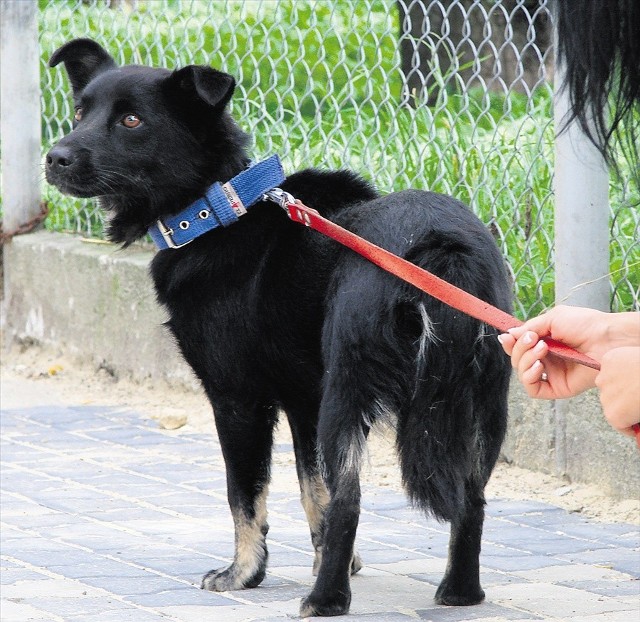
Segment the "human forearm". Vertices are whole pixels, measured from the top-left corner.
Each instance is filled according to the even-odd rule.
[[[603,345],[609,346],[606,349],[612,349],[620,347],[635,347],[640,346],[640,312],[624,312],[626,313],[604,314],[606,323],[603,336]]]
[[[632,426],[640,421],[640,346],[626,346],[612,349],[605,354],[601,362],[601,370],[595,380],[596,385],[600,391],[600,398],[605,417],[614,428],[626,434],[632,434]]]

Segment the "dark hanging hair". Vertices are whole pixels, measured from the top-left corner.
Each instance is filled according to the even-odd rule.
[[[565,79],[562,87],[568,89],[572,108],[563,123],[562,131],[575,119],[609,164],[614,164],[614,139],[630,163],[634,177],[640,178],[639,144],[640,134],[640,0],[555,0],[555,16],[558,34],[557,52],[560,63],[564,65]]]

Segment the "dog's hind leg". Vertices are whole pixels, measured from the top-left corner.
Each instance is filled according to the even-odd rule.
[[[511,372],[508,365],[500,355],[495,339],[490,339],[479,351],[475,361],[484,373],[470,384],[473,404],[475,459],[465,485],[465,499],[464,506],[457,516],[452,518],[447,569],[435,597],[436,603],[448,605],[471,605],[481,602],[484,596],[479,577],[479,559],[484,513],[484,489],[496,464],[506,431],[508,412],[508,391]]]
[[[485,594],[480,585],[479,570],[479,557],[480,553],[485,501],[481,485],[474,483],[467,483],[467,496],[464,508],[459,515],[451,521],[448,562],[445,574],[436,592],[435,598],[436,604],[461,606],[478,604],[484,600]]]
[[[482,452],[481,445],[473,450],[475,434],[471,417],[473,409],[470,403],[468,387],[457,384],[459,402],[453,406],[451,396],[447,399],[434,400],[428,410],[421,402],[419,408],[412,409],[418,417],[403,415],[398,441],[404,484],[414,504],[439,518],[450,522],[449,555],[445,575],[436,593],[436,604],[457,605],[473,605],[481,602],[484,598],[479,575],[479,560],[484,513],[484,479],[477,471],[478,452]],[[438,384],[435,380],[420,391],[423,395],[430,389],[438,389]],[[427,417],[420,415],[416,410],[426,412]],[[441,384],[438,395],[444,397]],[[458,426],[463,421],[469,425]]]
[[[447,569],[435,597],[436,603],[447,605],[471,605],[481,602],[485,595],[480,586],[479,571],[479,557],[481,546],[481,538],[484,516],[484,489],[499,456],[500,448],[506,431],[510,369],[498,358],[499,364],[482,364],[486,371],[482,382],[478,382],[474,390],[474,410],[476,422],[476,441],[477,447],[475,468],[465,484],[465,503],[462,512],[452,519]]]
[[[270,470],[273,432],[276,418],[274,409],[266,407],[256,407],[239,412],[235,406],[227,405],[216,405],[214,411],[217,430],[226,466],[227,484],[227,494],[235,529],[235,547],[234,560],[228,567],[210,571],[203,577],[201,588],[212,591],[222,591],[256,587],[265,577],[268,556],[266,538],[268,530],[266,501]]]

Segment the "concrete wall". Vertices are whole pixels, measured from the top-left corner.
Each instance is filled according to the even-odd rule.
[[[127,376],[140,381],[154,378],[188,383],[193,381],[189,368],[183,361],[169,333],[163,326],[166,316],[156,301],[147,269],[153,253],[137,249],[121,250],[115,245],[84,242],[79,237],[43,232],[14,237],[4,248],[5,291],[4,316],[6,339],[32,338],[44,343],[61,345],[67,352],[80,360],[112,370],[119,376]]]
[[[140,380],[153,379],[193,386],[193,377],[162,324],[165,319],[163,311],[157,305],[148,273],[152,252],[138,249],[120,250],[113,245],[89,243],[68,235],[40,232],[16,237],[4,246],[5,298],[3,304],[3,319],[5,339],[30,338],[59,346],[78,359],[113,370],[119,376]],[[570,480],[597,484],[614,496],[637,497],[640,478],[640,454],[631,440],[616,433],[604,422],[595,391],[571,400],[548,402],[530,400],[517,383],[513,381],[510,400],[510,428],[502,454],[506,460],[527,468],[567,476]]]

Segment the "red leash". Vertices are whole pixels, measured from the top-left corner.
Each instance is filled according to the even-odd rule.
[[[398,256],[368,241],[321,216],[317,211],[288,196],[282,196],[278,202],[285,208],[291,219],[324,234],[359,254],[386,271],[413,285],[444,303],[503,332],[511,328],[522,325],[524,322],[499,309]],[[597,361],[556,340],[544,338],[550,352],[561,358],[598,370],[600,366]],[[633,428],[638,446],[640,449],[640,424],[635,424]]]

